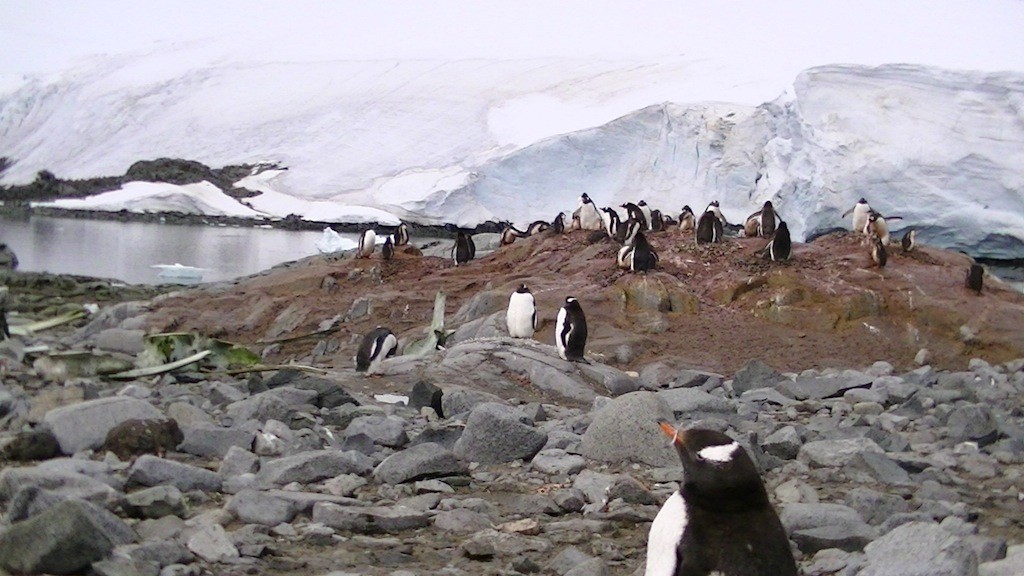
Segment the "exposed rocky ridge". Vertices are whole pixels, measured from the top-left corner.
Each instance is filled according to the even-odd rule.
[[[842,234],[797,247],[792,263],[770,266],[752,256],[760,241],[737,239],[701,250],[674,233],[652,234],[664,266],[644,277],[613,272],[612,245],[580,233],[524,239],[456,269],[443,259],[403,254],[391,262],[315,257],[239,281],[158,296],[88,281],[17,274],[5,276],[21,315],[35,315],[62,291],[85,303],[92,291],[110,296],[99,313],[82,324],[2,344],[4,377],[0,389],[0,451],[9,461],[0,473],[0,567],[38,573],[71,544],[91,551],[61,570],[151,574],[501,574],[642,574],[648,524],[680,480],[680,468],[654,419],[727,430],[755,456],[806,574],[861,576],[898,573],[910,567],[934,574],[1014,574],[1024,568],[1022,482],[1024,475],[1024,359],[1001,361],[1022,347],[996,317],[1019,318],[1022,296],[994,285],[979,297],[962,293],[963,256],[925,248],[913,258],[895,255],[885,270],[873,270],[857,241]],[[23,344],[101,350],[130,358],[140,349],[143,334],[158,328],[196,330],[249,343],[269,361],[297,360],[321,370],[282,369],[262,375],[191,369],[125,382],[53,371],[18,354]],[[444,351],[387,360],[380,375],[365,377],[351,370],[354,341],[366,328],[383,323],[401,332],[404,345],[423,334],[438,287],[448,291],[448,327],[455,330]],[[593,332],[587,364],[563,362],[550,344],[554,310],[569,291],[582,300]],[[544,322],[534,342],[505,337],[503,315],[511,285],[524,279],[534,288]],[[181,441],[127,444],[120,433],[170,420],[180,427]],[[410,396],[409,407],[373,398],[385,391]],[[961,340],[959,323],[967,322],[977,340],[968,346]],[[932,358],[902,358],[926,343]],[[921,340],[905,341],[907,322],[914,322]]]

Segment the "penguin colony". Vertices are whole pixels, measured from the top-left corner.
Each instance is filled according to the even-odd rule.
[[[790,543],[752,459],[738,442],[718,431],[701,429],[679,430],[662,421],[659,428],[670,438],[684,469],[680,488],[665,502],[649,529],[645,576],[713,575],[730,576],[790,576],[798,574]],[[617,266],[631,272],[646,272],[657,268],[659,256],[646,235],[672,229],[693,236],[696,245],[721,243],[729,226],[717,201],[711,201],[698,218],[689,206],[684,206],[676,221],[651,208],[643,201],[599,208],[589,196],[583,193],[567,227],[564,211],[549,222],[537,220],[521,231],[508,223],[501,233],[501,246],[541,233],[561,234],[569,230],[588,230],[599,240],[609,239],[622,244],[617,253]],[[768,200],[761,209],[747,217],[742,226],[744,236],[768,239],[757,255],[771,262],[785,262],[791,258],[793,245],[788,225]],[[569,295],[557,313],[553,329],[556,353],[566,361],[585,362],[588,323],[579,299]],[[862,198],[842,216],[853,215],[851,227],[869,249],[871,260],[879,268],[886,267],[891,239],[887,221],[901,219],[897,216],[884,217]],[[539,317],[535,295],[524,282],[509,295],[506,313],[506,328],[511,338],[534,339]],[[379,327],[364,336],[355,359],[356,369],[371,374],[378,371],[383,360],[397,353],[398,339],[388,328]],[[475,246],[471,235],[459,230],[450,253],[455,266],[465,265],[475,257]],[[383,259],[393,258],[395,247],[409,243],[407,226],[403,224],[383,243]],[[972,264],[965,278],[965,288],[981,294],[984,270],[980,264]],[[376,240],[373,229],[363,233],[356,257],[370,257]],[[899,243],[905,255],[916,248],[916,230],[907,229]]]

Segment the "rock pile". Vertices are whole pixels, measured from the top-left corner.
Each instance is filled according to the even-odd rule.
[[[283,369],[263,375],[184,371],[120,383],[93,376],[48,381],[23,362],[8,362],[0,393],[0,444],[6,463],[0,475],[0,498],[5,520],[0,535],[0,568],[15,573],[76,573],[157,575],[283,573],[319,575],[366,574],[642,574],[648,528],[661,503],[679,486],[681,469],[656,420],[723,430],[742,443],[762,469],[805,574],[862,576],[933,574],[998,576],[1024,573],[1024,359],[996,365],[975,358],[965,372],[938,371],[927,365],[903,374],[881,361],[863,369],[779,372],[756,359],[732,376],[651,364],[632,374],[598,362],[583,364],[561,361],[550,345],[504,337],[499,333],[466,335],[444,350],[420,358],[398,357],[385,361],[380,380],[408,402],[381,402],[366,392],[369,380],[351,370],[311,372]],[[53,339],[98,344],[100,333],[85,329]],[[132,314],[116,321],[123,338],[131,338]]]

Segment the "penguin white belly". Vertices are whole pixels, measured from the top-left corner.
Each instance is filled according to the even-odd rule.
[[[582,205],[580,212],[580,219],[581,227],[586,230],[600,230],[604,228],[603,219],[596,206],[592,203]]]
[[[853,213],[852,226],[853,230],[863,232],[868,221],[869,208],[867,205],[863,205],[858,204],[855,208]]]
[[[685,530],[687,519],[685,503],[681,495],[677,490],[663,505],[653,522],[649,532],[645,576],[674,576],[677,568],[677,548]]]
[[[562,359],[566,359],[566,344],[571,333],[571,329],[566,333],[567,314],[565,308],[559,309],[559,311],[556,321],[556,336],[555,341],[557,350],[559,355]]]
[[[506,318],[509,335],[516,338],[532,338],[535,330],[535,304],[533,296],[528,293],[513,293],[508,306]]]
[[[397,338],[392,334],[388,334],[378,348],[376,341],[374,344],[374,348],[370,353],[371,361],[366,374],[372,374],[376,373],[382,362],[397,346]]]

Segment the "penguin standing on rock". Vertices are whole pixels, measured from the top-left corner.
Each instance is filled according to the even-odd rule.
[[[851,227],[854,232],[863,232],[868,220],[868,216],[871,211],[870,207],[866,199],[862,197],[858,201],[853,208],[845,212],[842,216],[844,218],[851,213],[853,214]]]
[[[390,329],[379,326],[365,335],[358,349],[355,360],[356,370],[370,374],[375,373],[384,359],[393,356],[397,349],[397,339]]]
[[[637,204],[637,206],[643,214],[646,220],[647,230],[654,230],[654,221],[653,223],[654,216],[653,211],[646,202],[645,200],[640,200]]]
[[[750,215],[744,225],[744,232],[747,237],[761,236],[765,237],[769,237],[774,234],[776,227],[776,215],[771,201],[765,201],[761,210]]]
[[[452,256],[453,260],[457,266],[464,264],[471,260],[475,257],[475,245],[471,236],[458,230],[455,242],[452,249]]]
[[[871,250],[870,254],[873,262],[880,268],[886,267],[887,259],[887,251],[885,245],[880,238],[876,237],[872,240]]]
[[[555,234],[563,234],[565,230],[565,216],[564,212],[560,212],[555,218],[552,222],[550,230]]]
[[[394,235],[394,246],[404,246],[409,244],[409,234],[408,227],[403,221],[398,227]]]
[[[362,232],[355,255],[358,258],[368,258],[374,253],[376,242],[376,232],[372,229],[367,229]]]
[[[916,243],[916,229],[909,229],[903,236],[901,240],[901,245],[903,253],[908,253],[913,251],[915,247]]]
[[[388,236],[385,242],[382,247],[382,258],[387,261],[392,259],[394,257],[395,251],[394,245],[390,236]]]
[[[972,263],[965,277],[965,287],[979,294],[981,294],[983,286],[984,268],[980,264]]]
[[[634,272],[644,272],[654,269],[658,262],[658,255],[646,238],[642,232],[637,232],[633,240],[630,262],[630,270]]]
[[[645,576],[796,576],[798,572],[786,532],[768,498],[767,491],[751,458],[737,442],[722,432],[704,429],[677,430],[669,424],[660,422],[661,431],[670,437],[683,466],[682,486],[664,504],[652,524],[649,532]]]
[[[578,208],[580,227],[584,230],[600,230],[604,227],[601,215],[597,207],[590,198],[588,194],[583,193],[580,198],[580,204]]]
[[[679,217],[679,230],[682,232],[689,232],[695,230],[695,217],[691,208],[687,205],[685,205],[682,210]]]
[[[787,224],[784,221],[779,223],[771,240],[762,251],[763,258],[776,262],[785,261],[790,258],[792,246],[791,239]]]
[[[555,341],[560,358],[571,361],[583,361],[587,334],[587,325],[585,315],[579,303],[575,297],[566,297],[565,303],[558,313],[555,328]]]
[[[716,243],[720,242],[724,233],[724,227],[723,222],[712,208],[710,204],[708,208],[701,216],[697,222],[695,234],[696,244],[708,243]]]
[[[524,282],[510,295],[506,316],[508,332],[511,337],[518,338],[532,338],[536,328],[537,320],[535,300],[533,295]]]

